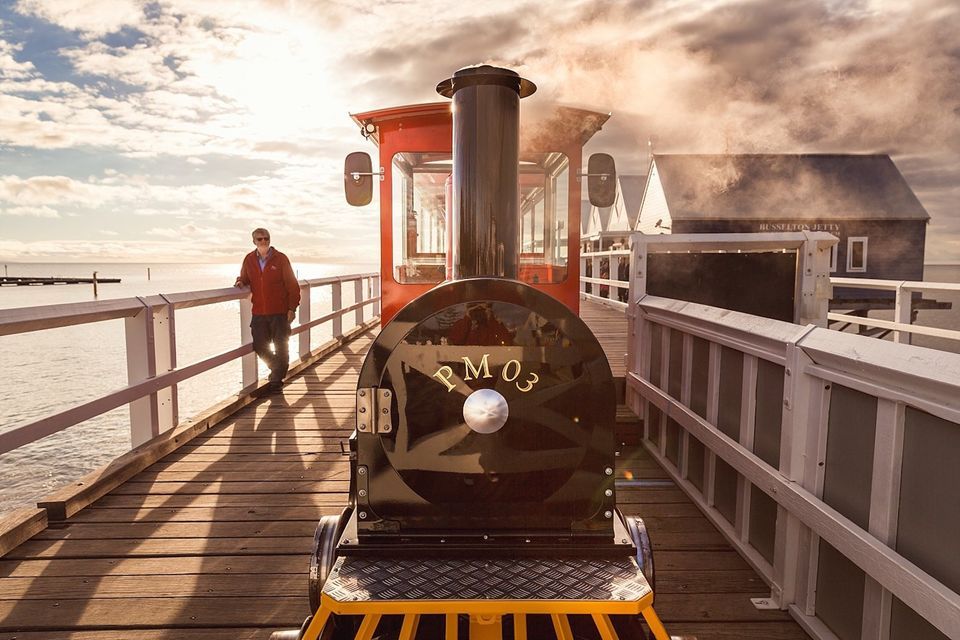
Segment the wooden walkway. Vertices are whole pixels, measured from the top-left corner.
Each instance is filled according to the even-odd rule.
[[[348,489],[348,465],[338,445],[353,429],[355,378],[374,333],[367,333],[291,381],[282,395],[258,401],[168,455],[60,525],[54,524],[0,559],[0,640],[72,639],[77,640],[131,640],[164,639],[205,640],[267,638],[272,630],[298,627],[308,612],[306,569],[316,523],[321,515],[339,513]],[[645,517],[655,549],[657,609],[672,635],[693,635],[700,640],[734,639],[797,640],[808,638],[784,611],[756,611],[749,598],[769,596],[769,589],[642,449],[628,443],[622,453],[617,477],[634,482],[618,491],[622,510]],[[582,314],[603,340],[614,369],[622,375],[626,332],[622,313],[585,303]],[[624,442],[636,442],[637,419],[621,408],[617,426]]]

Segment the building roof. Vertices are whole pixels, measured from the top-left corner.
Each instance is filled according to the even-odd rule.
[[[586,235],[590,224],[592,207],[591,203],[587,200],[581,200],[581,235]]]
[[[616,201],[609,207],[594,207],[590,213],[592,224],[583,226],[583,233],[593,235],[607,231],[621,231],[628,232],[635,229],[639,214],[646,182],[646,175],[617,174]]]
[[[929,215],[888,155],[803,154],[710,155],[654,154],[654,160],[672,220],[710,219],[816,219],[825,217],[855,219],[929,219]]]
[[[628,216],[630,229],[635,229],[639,215],[646,183],[647,175],[618,175],[620,193],[623,199],[623,203]]]

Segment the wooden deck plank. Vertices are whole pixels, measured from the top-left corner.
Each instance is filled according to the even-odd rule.
[[[368,335],[290,380],[281,396],[262,399],[192,440],[75,515],[62,527],[45,530],[0,560],[0,640],[35,640],[52,637],[82,640],[120,640],[264,638],[274,629],[298,627],[307,612],[306,571],[316,521],[321,515],[339,513],[347,498],[348,467],[339,447],[352,431],[356,378],[372,336]],[[700,640],[800,640],[808,636],[782,611],[756,611],[748,598],[769,596],[768,587],[641,447],[624,445],[617,460],[618,504],[625,513],[644,517],[654,544],[657,573],[657,610],[672,635],[689,634]],[[584,303],[582,315],[599,336],[615,375],[622,375],[627,329],[621,312]],[[640,422],[621,406],[617,409],[617,429],[624,442],[635,442]]]
[[[344,456],[322,460],[314,459],[291,460],[278,461],[267,457],[261,460],[223,460],[201,461],[184,460],[160,462],[154,465],[140,476],[144,478],[147,473],[158,474],[162,472],[202,472],[206,473],[221,472],[247,472],[248,476],[255,475],[259,477],[261,473],[267,473],[290,470],[299,471],[320,471],[349,469],[349,464]]]
[[[209,433],[208,438],[282,437],[293,438],[311,436],[330,438],[344,438],[349,436],[353,429],[353,409],[348,413],[340,414],[320,415],[316,417],[296,417],[292,419],[274,420],[274,416],[259,418],[249,423],[237,421]]]
[[[225,597],[229,596],[270,598],[282,596],[293,597],[302,597],[304,592],[304,577],[293,574],[270,574],[259,572],[245,576],[214,574],[174,575],[109,576],[22,578],[10,578],[0,581],[0,600],[36,600],[130,598],[179,598],[186,592],[198,597]]]
[[[99,541],[116,540],[157,540],[173,538],[230,538],[235,539],[269,537],[312,537],[316,528],[316,519],[304,520],[261,521],[171,522],[127,522],[118,527],[118,523],[84,523],[70,524],[64,527],[48,529],[34,536],[32,540],[95,540]]]
[[[339,513],[340,505],[332,505],[323,507],[313,506],[283,506],[267,505],[260,507],[166,507],[133,509],[121,508],[108,508],[86,509],[69,521],[75,525],[94,523],[107,523],[124,524],[154,522],[166,523],[183,522],[242,522],[253,523],[262,521],[273,522],[306,520],[315,522],[320,515]]]
[[[176,538],[137,540],[33,540],[21,545],[5,557],[10,559],[61,558],[102,558],[109,557],[120,558],[133,557],[215,555],[250,555],[295,554],[306,558],[312,545],[313,535],[297,537],[227,538]]]
[[[225,471],[214,470],[206,471],[194,471],[166,470],[148,471],[137,475],[132,481],[141,482],[150,482],[154,481],[171,482],[222,481],[226,482],[241,481],[253,475],[257,476],[259,481],[285,481],[308,480],[324,481],[329,480],[349,480],[349,467],[344,466],[333,468],[291,468],[270,471],[262,470],[252,473],[237,470]]]
[[[136,506],[142,506],[150,508],[165,507],[169,508],[198,507],[246,507],[261,508],[267,506],[305,506],[314,505],[321,506],[338,505],[342,507],[345,503],[345,496],[339,492],[329,493],[308,493],[274,494],[269,497],[269,502],[264,501],[264,494],[244,494],[228,495],[206,494],[179,495],[123,494],[114,493],[104,497],[94,505],[91,509]]]
[[[18,561],[0,561],[0,577],[36,577],[40,578],[73,576],[92,577],[132,575],[152,576],[206,574],[254,575],[288,573],[303,577],[307,560],[305,555],[252,555],[246,556],[226,555],[222,556],[184,556],[173,563],[166,557],[68,559],[60,558]]]
[[[201,597],[157,598],[139,598],[77,599],[0,601],[0,619],[5,627],[26,631],[33,630],[61,629],[68,626],[58,621],[68,621],[70,627],[78,629],[128,628],[133,627],[170,627],[173,622],[179,627],[248,627],[257,626],[277,628],[298,627],[310,610],[305,588],[302,596],[272,597]]]
[[[267,453],[303,454],[318,453],[341,453],[340,440],[331,439],[325,443],[296,445],[292,444],[238,444],[234,442],[221,444],[216,443],[190,444],[184,446],[184,451],[194,451],[202,449],[204,452],[225,454],[230,453]]]
[[[207,463],[226,462],[268,462],[281,464],[291,462],[295,463],[299,462],[328,461],[333,462],[345,460],[344,454],[338,450],[334,452],[277,453],[266,453],[262,454],[254,453],[234,452],[223,454],[215,454],[199,450],[197,451],[184,451],[164,458],[162,464],[172,464],[178,462],[203,462]]]
[[[209,481],[187,482],[166,482],[162,481],[148,482],[129,481],[114,490],[113,494],[143,494],[150,493],[155,495],[170,494],[252,494],[327,493],[343,493],[348,490],[348,481],[334,480],[312,481],[314,480],[265,482],[258,481]]]

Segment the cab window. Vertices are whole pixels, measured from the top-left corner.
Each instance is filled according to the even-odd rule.
[[[566,280],[568,264],[567,239],[569,219],[569,160],[563,153],[540,153],[521,156],[519,170],[520,192],[520,280],[531,283],[556,283]]]
[[[392,162],[393,262],[393,278],[400,283],[436,283],[444,280],[447,245],[447,224],[450,198],[452,163],[450,153],[429,153],[403,152],[395,154]]]

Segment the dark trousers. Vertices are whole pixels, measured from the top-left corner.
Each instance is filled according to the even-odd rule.
[[[252,333],[253,347],[258,356],[267,364],[271,371],[269,378],[270,382],[281,382],[286,374],[289,366],[288,342],[291,327],[287,319],[287,314],[279,314],[277,315],[253,315],[250,327]],[[271,342],[274,348],[270,349]]]

